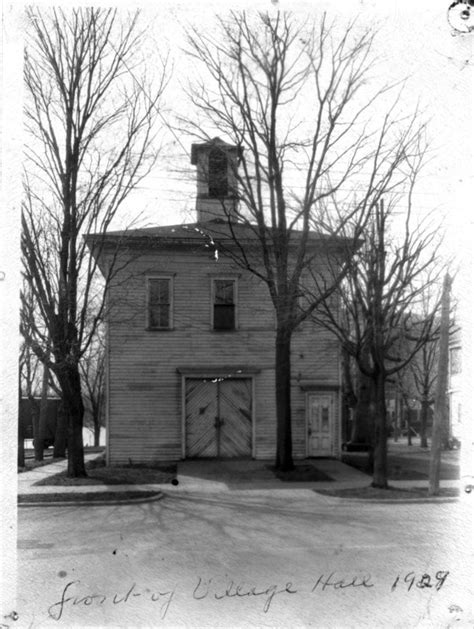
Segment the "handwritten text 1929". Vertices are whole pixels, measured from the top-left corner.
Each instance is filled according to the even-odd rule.
[[[148,603],[157,606],[160,618],[164,619],[170,612],[172,605],[178,594],[182,603],[184,600],[201,602],[223,601],[227,599],[242,600],[256,599],[260,601],[260,609],[265,615],[269,612],[276,601],[299,594],[313,596],[319,594],[323,595],[329,592],[340,592],[350,589],[361,591],[387,587],[386,584],[379,583],[369,574],[342,576],[335,573],[319,574],[310,582],[300,583],[288,579],[281,583],[255,583],[233,579],[226,576],[222,578],[198,576],[193,589],[180,588],[177,583],[171,587],[140,587],[135,583],[123,588],[121,592],[106,592],[86,589],[80,580],[67,582],[58,601],[49,606],[48,613],[51,618],[57,621],[61,620],[67,612],[76,611],[97,606],[113,606],[128,605],[134,602],[141,605]],[[388,586],[389,591],[401,591],[409,592],[415,589],[438,591],[442,588],[449,574],[449,571],[438,571],[433,574],[418,574],[411,572],[395,575]]]

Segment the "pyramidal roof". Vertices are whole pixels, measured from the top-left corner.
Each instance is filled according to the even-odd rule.
[[[193,143],[191,146],[191,164],[196,166],[197,162],[197,156],[198,152],[216,147],[219,147],[228,151],[237,151],[241,152],[241,148],[235,145],[229,144],[224,141],[220,138],[216,136],[212,139],[206,142],[198,143]]]
[[[90,234],[85,240],[92,245],[94,241],[107,242],[114,242],[121,241],[130,245],[136,242],[137,244],[164,242],[178,244],[194,243],[205,240],[211,240],[228,245],[235,241],[243,243],[259,242],[260,237],[257,224],[230,222],[217,219],[210,221],[151,227],[107,232],[106,234]],[[324,241],[342,245],[347,239],[320,232],[310,231],[307,239],[312,243]],[[302,237],[302,232],[295,230],[292,234],[295,244]],[[267,236],[271,240],[271,229],[267,228]]]

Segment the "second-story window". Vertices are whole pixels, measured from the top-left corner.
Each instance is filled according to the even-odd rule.
[[[208,175],[209,179],[209,196],[213,198],[227,197],[228,193],[227,164],[227,156],[222,150],[216,149],[210,150],[209,159]]]
[[[232,330],[236,329],[236,281],[233,279],[213,279],[213,329],[218,330]]]
[[[165,330],[172,328],[172,280],[168,277],[147,278],[147,328],[153,330]]]

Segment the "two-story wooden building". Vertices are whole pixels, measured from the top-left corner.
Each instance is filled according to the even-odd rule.
[[[197,168],[197,223],[109,233],[99,257],[100,267],[106,272],[111,259],[118,251],[123,269],[115,278],[109,294],[110,311],[107,326],[107,459],[110,464],[162,461],[193,457],[250,457],[260,459],[274,459],[276,448],[275,370],[275,314],[267,286],[253,274],[242,269],[227,255],[221,255],[222,245],[230,252],[235,242],[222,210],[232,211],[233,174],[239,150],[216,139],[210,143],[192,145],[191,161]],[[341,436],[340,419],[340,359],[338,341],[329,333],[308,320],[293,334],[291,375],[293,451],[295,458],[318,456],[339,457]],[[258,251],[255,233],[248,225],[234,221],[231,228],[240,244]],[[316,250],[327,238],[312,232],[309,245]],[[94,236],[88,242],[94,253]]]

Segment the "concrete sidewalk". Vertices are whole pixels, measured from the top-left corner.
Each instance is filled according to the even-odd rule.
[[[192,492],[260,491],[273,492],[324,489],[340,489],[365,487],[369,485],[372,477],[335,459],[313,459],[298,463],[310,464],[333,480],[306,482],[285,482],[278,479],[269,468],[270,461],[240,460],[217,461],[213,460],[188,460],[179,462],[177,475],[178,485],[167,484],[115,485],[79,485],[75,486],[45,485],[37,486],[37,482],[66,469],[67,460],[58,461],[18,474],[18,494],[26,498],[28,502],[34,502],[35,496],[48,493],[77,494],[80,501],[80,494],[113,492],[118,494],[133,491],[151,491],[171,493]],[[392,487],[427,487],[428,481],[417,480],[413,481],[389,481]],[[460,487],[460,481],[441,481],[441,487]],[[85,455],[85,462],[98,458],[98,453],[89,453]]]

